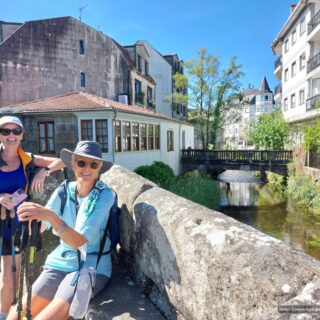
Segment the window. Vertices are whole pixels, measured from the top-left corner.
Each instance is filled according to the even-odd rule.
[[[155,125],[155,148],[156,150],[160,149],[160,125]]]
[[[304,104],[305,100],[305,93],[304,89],[302,90],[300,90],[299,93],[299,102],[300,106],[302,104]]]
[[[287,111],[288,109],[288,98],[285,98],[284,101],[284,111]]]
[[[305,16],[300,22],[300,36],[305,33],[306,29],[306,23]]]
[[[152,88],[148,86],[147,89],[147,104],[149,108],[154,108],[153,101]]]
[[[153,133],[154,129],[152,124],[148,124],[148,150],[153,150],[154,148],[154,140]]]
[[[147,150],[147,137],[146,124],[142,123],[141,125],[140,123],[141,135],[140,146],[140,150]]]
[[[145,63],[145,75],[149,75],[149,64],[146,60]]]
[[[246,107],[245,109],[245,113],[249,113],[249,107]]]
[[[132,150],[134,151],[138,151],[139,149],[139,123],[135,122],[133,122],[132,125]]]
[[[296,28],[292,33],[292,39],[291,37],[292,43],[293,46],[296,42],[297,40],[297,35]]]
[[[135,103],[143,104],[143,98],[141,90],[141,82],[139,80],[135,80]]]
[[[257,106],[256,112],[260,112],[260,106]]]
[[[289,51],[289,43],[288,38],[285,42],[285,53]]]
[[[93,140],[93,121],[91,120],[81,120],[81,140]]]
[[[107,120],[97,120],[95,121],[96,133],[96,141],[100,144],[102,148],[102,152],[108,152],[108,124]]]
[[[83,55],[85,50],[84,49],[84,42],[85,41],[81,40],[79,42],[79,52],[82,56]]]
[[[173,151],[174,149],[174,132],[172,130],[168,130],[167,133],[167,151]]]
[[[292,77],[296,75],[296,62],[293,62],[291,66],[291,75]]]
[[[85,73],[81,72],[80,75],[80,85],[81,87],[85,87],[86,86],[85,81]]]
[[[140,55],[138,53],[137,58],[137,67],[138,71],[140,71],[141,73],[142,69],[142,59]]]
[[[292,94],[291,97],[291,108],[295,108],[296,104],[296,98],[295,94]]]
[[[304,69],[306,65],[305,53],[302,53],[299,58],[299,66],[300,70]]]
[[[249,118],[245,118],[245,122],[248,123],[249,122]]]
[[[127,121],[123,121],[122,123],[123,127],[123,151],[130,151],[131,149],[131,123]]]
[[[287,81],[288,81],[289,76],[289,72],[288,69],[289,68],[285,69],[284,74],[284,80]]]
[[[265,99],[267,102],[268,98],[268,95],[265,95]]]
[[[40,122],[38,123],[39,137],[39,152],[42,153],[53,153],[55,152],[54,143],[55,145],[54,138],[54,122],[50,121],[46,121],[48,122]]]
[[[120,152],[122,151],[121,144],[121,121],[117,120],[114,124],[115,128],[115,150],[116,152]]]

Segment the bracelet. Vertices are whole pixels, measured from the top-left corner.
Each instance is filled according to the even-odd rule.
[[[67,223],[63,220],[62,221],[60,224],[58,229],[57,230],[56,232],[55,230],[55,234],[60,237],[69,227]]]
[[[43,168],[46,172],[46,176],[49,176],[51,172],[50,173],[50,168],[46,166],[47,167],[43,167]]]

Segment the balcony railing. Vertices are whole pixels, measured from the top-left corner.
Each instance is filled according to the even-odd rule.
[[[320,22],[320,9],[312,18],[308,24],[308,34],[310,34],[316,27]]]
[[[280,56],[275,62],[275,67],[273,68],[277,69],[277,68],[282,66],[282,56]]]
[[[316,55],[309,59],[309,60],[307,64],[307,72],[310,72],[316,68],[320,65],[320,52],[316,54]]]
[[[317,95],[316,95],[306,100],[306,109],[307,111],[311,110],[316,109],[318,103],[319,105],[320,101],[320,94],[319,94]]]
[[[282,93],[282,84],[281,83],[277,85],[274,90],[274,94],[276,95]]]

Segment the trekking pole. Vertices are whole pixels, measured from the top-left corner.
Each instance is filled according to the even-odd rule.
[[[17,310],[18,320],[21,320],[23,308],[22,307],[23,290],[24,284],[25,265],[27,258],[25,254],[25,252],[22,252],[21,264],[21,268],[19,278],[19,284],[18,297],[18,301],[16,309]]]
[[[32,220],[31,223],[31,235],[29,238],[29,242],[27,248],[28,253],[28,257],[29,259],[25,269],[26,277],[27,294],[26,315],[26,319],[28,320],[32,320],[31,307],[32,288],[30,278],[30,268],[32,273],[33,269],[33,266],[35,254],[37,250],[39,250],[40,233],[41,223],[42,222],[37,222],[36,220]]]
[[[15,305],[17,302],[16,289],[17,291],[16,276],[16,268],[15,251],[14,242],[15,232],[14,228],[15,216],[15,210],[13,209],[10,210],[11,229],[11,248],[12,264],[13,282],[13,300],[12,305]]]
[[[4,206],[1,206],[0,221],[0,273],[1,271],[1,261],[3,246],[4,228],[5,228],[6,214],[7,214],[6,209]]]

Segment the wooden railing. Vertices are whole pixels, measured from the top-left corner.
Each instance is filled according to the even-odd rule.
[[[225,161],[254,162],[258,163],[265,162],[284,163],[288,163],[292,161],[292,151],[288,150],[277,150],[273,151],[265,150],[264,151],[258,150],[193,150],[181,150],[182,154],[181,161],[184,163],[188,162],[209,161]]]

